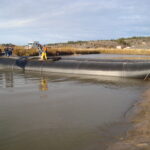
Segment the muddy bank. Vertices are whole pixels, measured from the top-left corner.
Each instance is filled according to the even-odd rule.
[[[131,120],[131,121],[133,124],[133,126],[131,130],[127,133],[126,137],[123,137],[119,139],[116,143],[109,146],[107,150],[150,150],[150,89],[143,94],[143,100],[137,103],[134,108],[134,114]]]

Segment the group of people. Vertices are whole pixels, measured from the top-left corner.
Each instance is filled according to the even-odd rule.
[[[47,47],[46,46],[42,46],[40,43],[38,46],[39,55],[42,61],[43,60],[47,60]]]
[[[4,56],[3,55],[10,57],[8,56],[12,56],[13,50],[14,50],[13,47],[5,47],[3,52],[2,48],[1,50],[0,48],[0,56]]]
[[[8,57],[12,55],[14,49],[12,48],[14,47],[6,47],[5,46],[4,51],[5,56],[9,56]]]

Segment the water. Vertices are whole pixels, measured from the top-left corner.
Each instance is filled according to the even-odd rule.
[[[128,129],[129,125],[126,120],[128,112],[135,102],[141,99],[140,96],[143,90],[149,86],[148,82],[137,80],[128,80],[116,78],[102,78],[86,76],[71,76],[54,74],[46,75],[40,75],[37,73],[26,73],[20,72],[0,71],[0,150],[55,150],[94,150],[105,149],[108,144],[121,135]]]
[[[91,54],[89,55],[84,55],[70,56],[72,58],[81,58],[96,59],[104,59],[102,58],[107,59],[133,59],[131,60],[135,59],[139,59],[138,60],[140,59],[143,60],[147,59],[145,60],[150,60],[150,56],[148,55],[134,55],[120,54]],[[68,58],[68,57],[69,56],[65,57]]]

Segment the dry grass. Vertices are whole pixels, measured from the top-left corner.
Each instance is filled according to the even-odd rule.
[[[79,54],[98,54],[102,53],[107,54],[122,54],[137,55],[150,55],[150,49],[145,50],[143,49],[109,49],[103,48],[87,49],[83,49],[68,47],[61,47],[59,48],[48,48],[48,53],[53,54],[59,53],[61,55]]]
[[[0,45],[0,49],[3,50],[4,48],[4,46]]]
[[[101,49],[100,51],[101,53],[105,53],[108,54],[106,53],[113,54],[122,54],[137,55],[150,55],[150,49],[145,50],[147,49]]]
[[[34,48],[30,49],[25,49],[25,48],[20,46],[16,46],[14,49],[13,54],[19,56],[34,56],[38,55],[38,50],[36,49],[32,49]]]
[[[14,47],[13,55],[22,56],[34,56],[38,55],[38,50],[36,49],[26,49],[22,46],[14,46],[13,49]],[[4,46],[0,46],[0,48],[3,52],[5,47]]]
[[[83,54],[102,54],[100,53],[107,54],[121,54],[138,55],[150,55],[150,49],[116,49],[97,48],[85,49],[69,47],[62,47],[56,48],[48,47],[48,52],[47,50],[48,55],[59,55],[57,54],[62,55],[66,55]],[[24,48],[23,46],[16,46],[15,45],[13,54],[19,56],[34,56],[38,55],[38,50],[36,49],[29,49],[29,50]],[[4,47],[2,46],[0,46],[0,49],[4,50]]]
[[[127,54],[131,55],[129,54],[134,55],[150,55],[150,49],[115,49],[109,48],[111,49],[106,48],[108,49],[104,48],[98,48],[84,49],[69,47],[68,47],[52,48],[48,47],[48,52],[54,54],[59,53],[63,55],[63,54],[67,55],[68,54],[98,54],[102,53],[107,54]]]

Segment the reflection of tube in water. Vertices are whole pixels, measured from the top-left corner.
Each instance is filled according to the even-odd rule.
[[[12,84],[14,84],[13,73],[14,72],[6,72],[5,74],[4,72],[5,80],[5,88],[10,88],[11,86],[11,89],[14,85]]]
[[[40,90],[43,91],[47,91],[48,90],[48,86],[47,81],[46,79],[41,79],[40,84]]]

